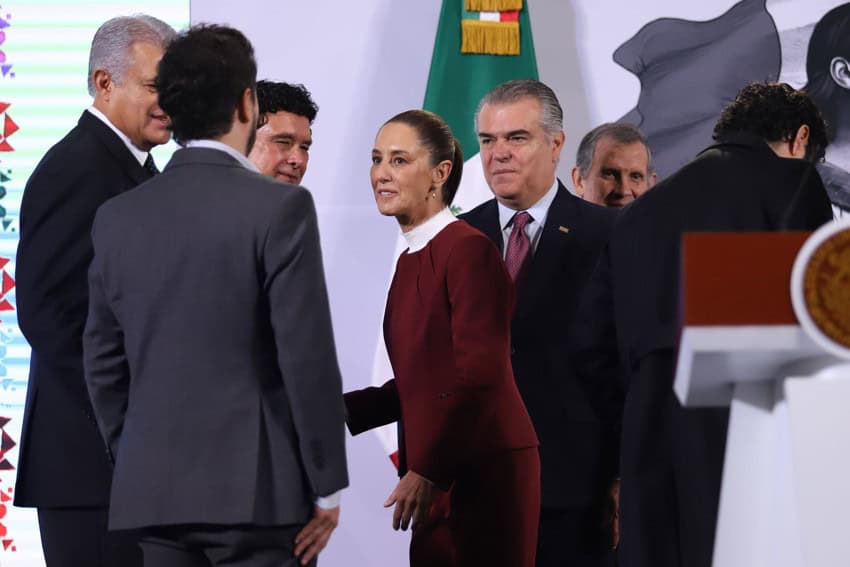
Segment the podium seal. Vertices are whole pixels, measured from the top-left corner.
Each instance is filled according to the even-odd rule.
[[[828,223],[813,233],[800,250],[793,267],[791,286],[793,309],[801,325],[810,338],[830,353],[850,360],[850,218]]]

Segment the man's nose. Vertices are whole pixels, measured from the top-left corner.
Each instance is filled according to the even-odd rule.
[[[307,152],[299,148],[291,150],[287,158],[287,163],[295,169],[299,169],[303,167],[307,160]]]
[[[493,143],[493,154],[496,159],[503,161],[510,158],[511,154],[510,147],[506,140],[495,140]]]
[[[624,184],[623,179],[621,175],[613,175],[613,193],[620,195],[624,195]]]

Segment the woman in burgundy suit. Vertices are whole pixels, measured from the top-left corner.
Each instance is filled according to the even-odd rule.
[[[458,188],[463,162],[462,150],[444,121],[433,113],[413,109],[393,117],[379,130],[372,153],[371,183],[380,213],[397,218],[409,248],[400,256],[385,308],[384,335],[395,378],[381,387],[347,393],[348,425],[353,434],[394,421],[400,421],[400,481],[384,505],[394,506],[393,527],[404,529],[412,522],[411,564],[438,567],[431,552],[442,543],[421,541],[431,519],[437,526],[446,506],[431,506],[432,495],[445,499],[438,491],[449,491],[448,540],[457,566],[533,567],[540,499],[538,440],[514,381],[510,358],[510,324],[514,298],[513,285],[497,249],[486,236],[455,218],[447,208]]]

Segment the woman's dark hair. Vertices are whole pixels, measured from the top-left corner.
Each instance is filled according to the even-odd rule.
[[[430,154],[432,166],[436,166],[439,163],[446,160],[450,161],[452,165],[449,175],[443,185],[442,198],[445,205],[450,205],[456,194],[461,180],[464,159],[462,149],[447,123],[438,115],[433,112],[415,109],[403,112],[389,119],[384,125],[392,123],[400,123],[408,125],[416,131],[419,142]]]
[[[168,46],[158,66],[158,75],[155,83],[159,98],[159,105],[171,118],[174,138],[179,142],[197,139],[216,139],[229,132],[232,126],[233,112],[237,107],[246,88],[256,91],[256,64],[252,45],[240,31],[229,27],[217,25],[197,25],[183,32]]]
[[[728,134],[738,132],[747,132],[757,135],[768,142],[787,141],[792,140],[802,125],[807,125],[810,129],[806,158],[812,160],[821,158],[828,143],[824,121],[817,107],[808,95],[784,83],[770,83],[756,82],[746,86],[739,92],[734,101],[724,109],[714,129],[713,138],[718,141]]]
[[[850,3],[845,3],[827,12],[814,27],[809,43],[806,61],[807,83],[803,90],[809,94],[818,106],[827,121],[828,131],[831,140],[835,136],[840,110],[850,104],[850,91],[837,84],[833,79],[831,72],[832,61],[836,56],[850,60]]]

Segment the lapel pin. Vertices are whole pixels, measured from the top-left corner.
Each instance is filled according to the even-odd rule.
[[[568,227],[560,226],[558,227],[559,231],[560,231],[566,234],[567,232],[568,234],[570,230]]]

